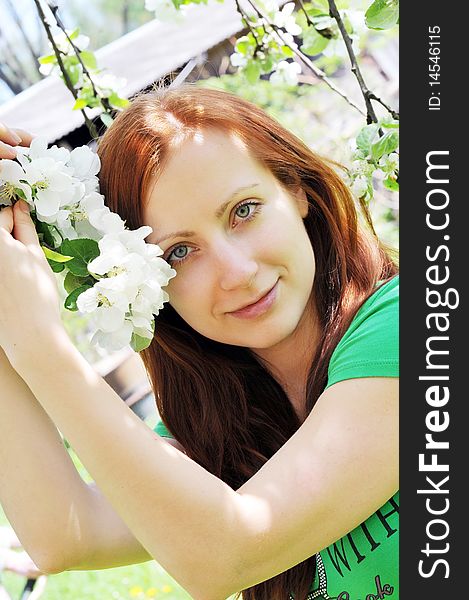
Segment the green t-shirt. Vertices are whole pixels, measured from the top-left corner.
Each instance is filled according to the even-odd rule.
[[[374,600],[378,598],[399,599],[399,493],[397,493],[364,522],[342,538],[318,553],[316,574],[308,599],[361,600]],[[360,308],[332,354],[328,370],[328,378],[326,389],[335,383],[347,379],[369,377],[399,377],[399,277],[396,276],[377,290]],[[155,428],[156,433],[165,437],[172,436],[160,421]]]

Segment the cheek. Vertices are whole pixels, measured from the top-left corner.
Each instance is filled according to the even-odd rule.
[[[290,269],[301,270],[314,265],[314,260],[312,246],[304,225],[303,220],[295,213],[288,211],[284,211],[280,218],[274,219],[267,232],[266,241],[272,249],[285,261],[289,264]]]
[[[169,295],[169,302],[179,315],[193,327],[195,319],[200,320],[201,316],[206,314],[209,295],[209,283],[207,273],[199,273],[200,270],[193,265],[187,265],[187,268],[181,268],[179,273],[170,282],[166,289]]]

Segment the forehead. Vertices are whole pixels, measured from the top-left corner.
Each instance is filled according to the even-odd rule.
[[[253,157],[242,140],[235,135],[216,130],[205,130],[195,134],[174,149],[161,174],[150,186],[144,213],[146,222],[154,226],[156,217],[160,223],[167,222],[176,208],[187,203],[203,206],[211,201],[219,203],[237,188],[255,183],[263,183],[274,179],[270,172],[258,161]]]

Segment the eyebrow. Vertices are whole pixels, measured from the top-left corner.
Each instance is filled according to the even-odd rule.
[[[239,187],[231,194],[229,198],[218,207],[214,215],[219,219],[222,217],[230,203],[232,202],[235,197],[248,190],[250,190],[261,185],[257,183]],[[166,235],[153,242],[153,243],[158,245],[165,240],[177,237],[181,237],[188,238],[193,237],[197,234],[193,231],[187,230],[181,230]]]

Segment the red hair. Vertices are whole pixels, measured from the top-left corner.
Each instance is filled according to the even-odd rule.
[[[110,208],[127,221],[127,226],[133,229],[143,225],[143,208],[150,182],[162,172],[175,144],[205,128],[214,128],[240,137],[254,157],[263,163],[287,190],[303,188],[309,201],[309,211],[304,223],[314,250],[316,269],[313,293],[322,333],[308,376],[306,398],[307,412],[311,411],[327,382],[327,368],[333,351],[359,307],[376,288],[378,282],[387,280],[398,272],[391,254],[376,238],[366,206],[361,207],[362,221],[349,190],[335,170],[337,165],[318,156],[301,141],[258,107],[232,94],[187,84],[176,89],[158,91],[139,96],[115,120],[100,142],[98,150],[102,165],[100,175],[101,189]],[[169,304],[157,316],[156,335],[142,356],[154,389],[158,410],[164,423],[192,459],[236,489],[252,476],[293,434],[301,424],[283,389],[247,348],[226,345],[206,338],[189,327]],[[243,600],[285,600],[292,591],[298,600],[306,598],[314,575],[315,556],[284,572],[243,592]]]

